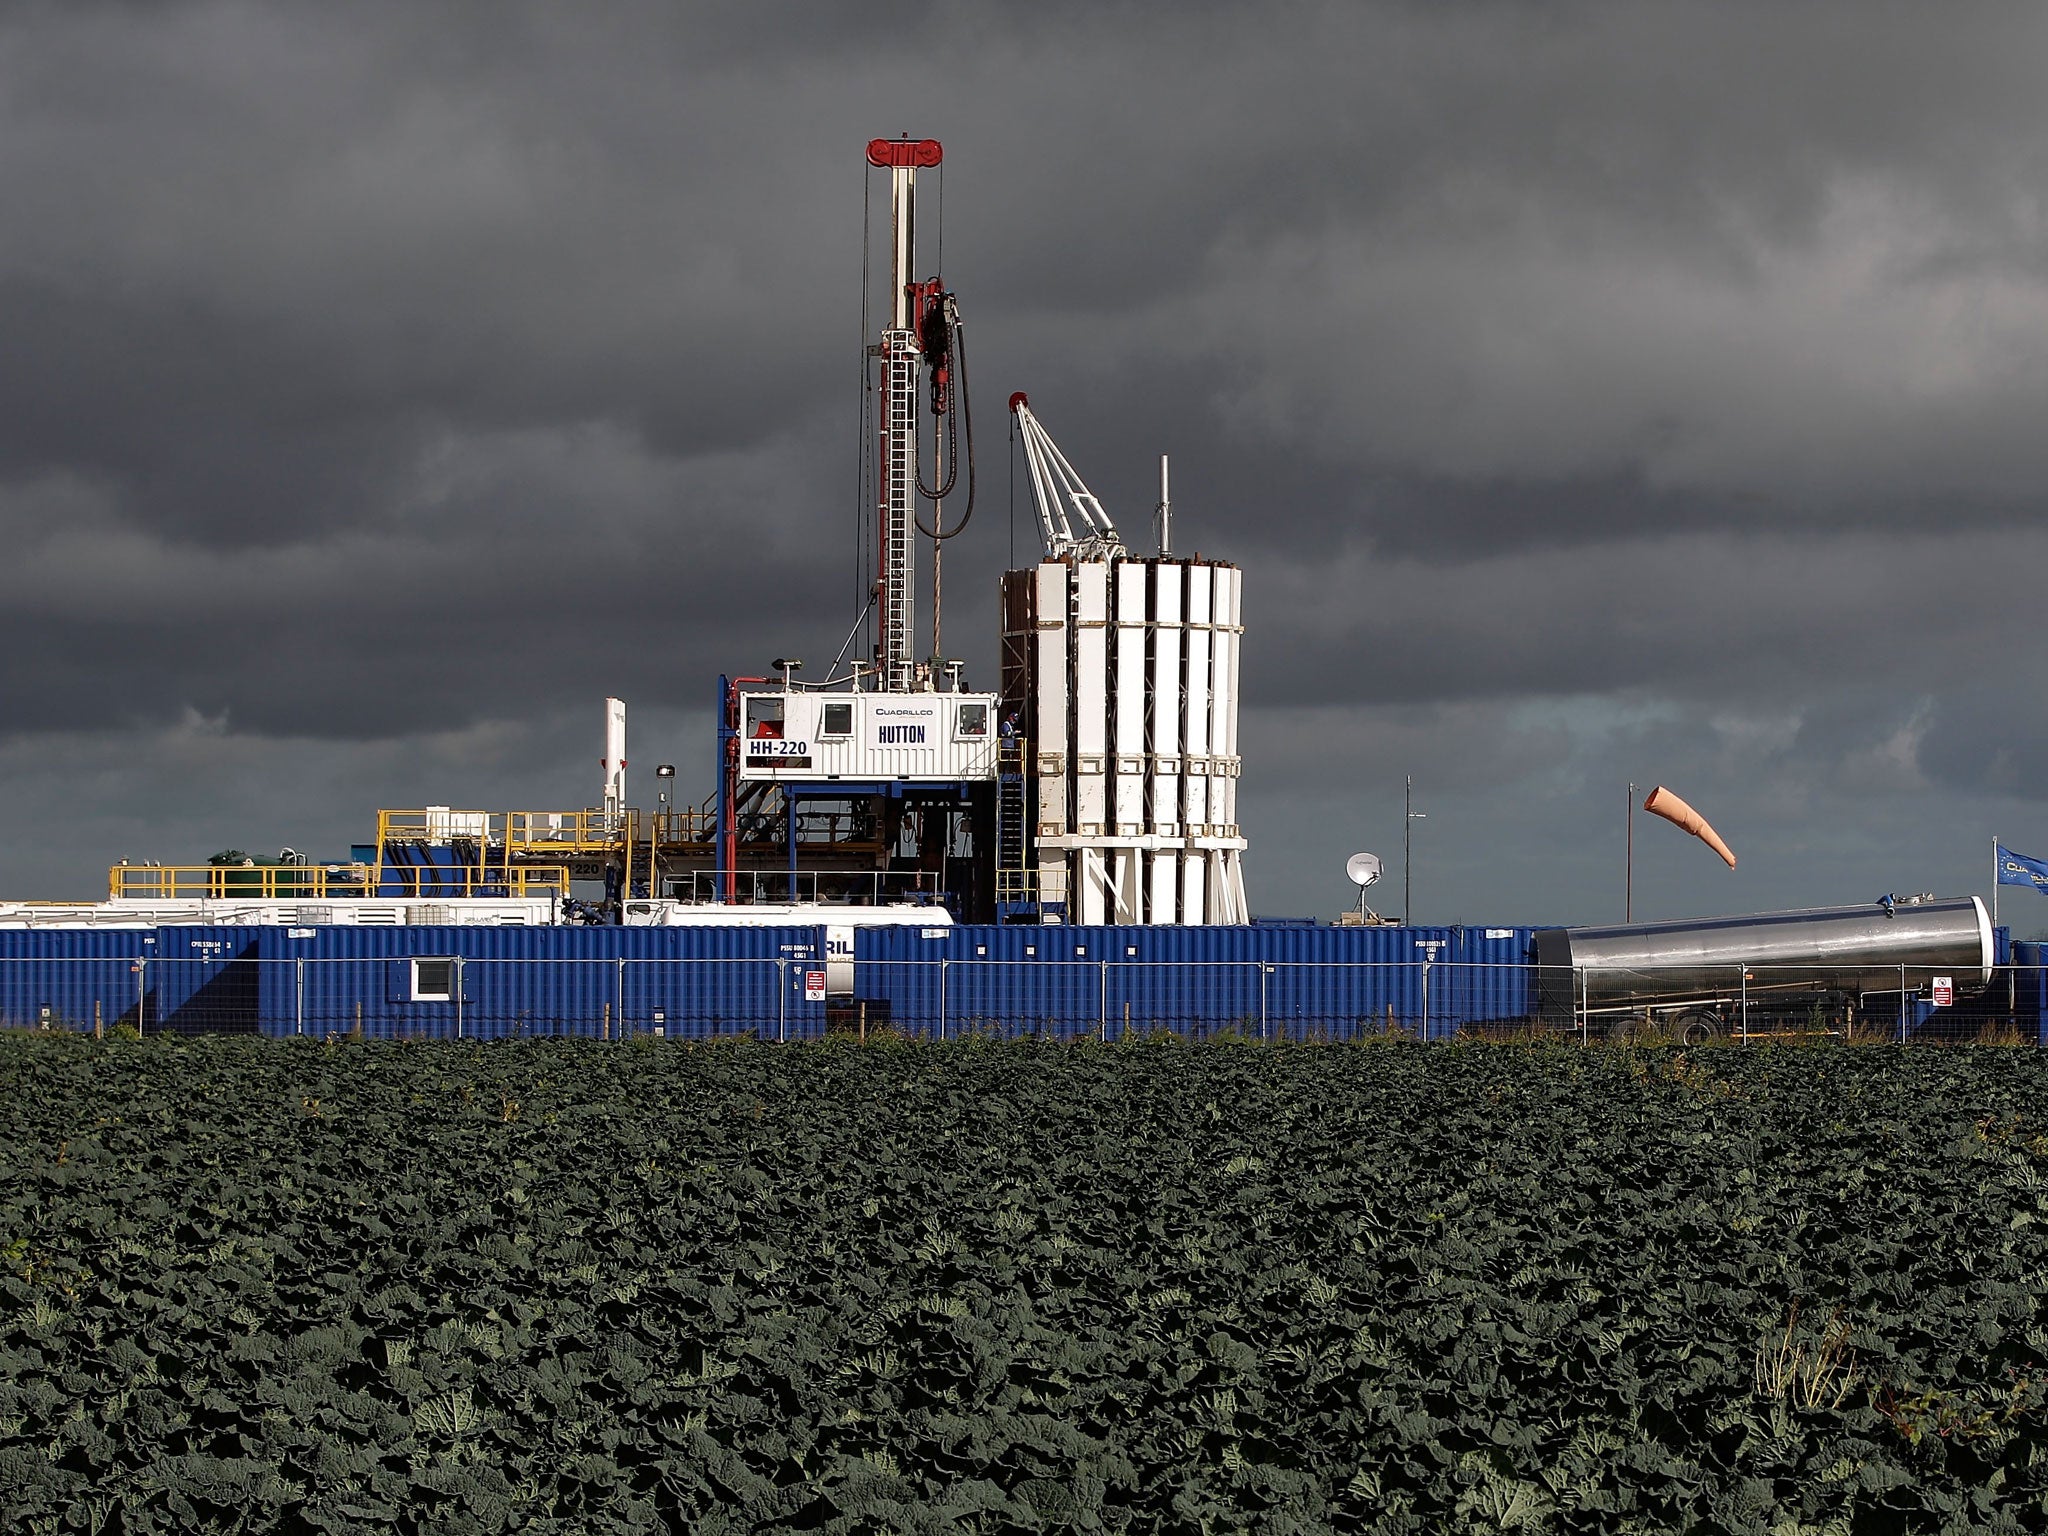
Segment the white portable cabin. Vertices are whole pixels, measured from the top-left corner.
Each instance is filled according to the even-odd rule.
[[[960,692],[863,692],[781,689],[740,693],[740,779],[749,781],[848,782],[918,781],[953,782],[991,780],[997,771],[998,695]]]

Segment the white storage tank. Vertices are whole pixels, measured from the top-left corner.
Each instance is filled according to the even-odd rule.
[[[1004,575],[1003,706],[1027,741],[1023,756],[1037,898],[1045,914],[1076,923],[1238,924],[1247,920],[1236,798],[1239,770],[1237,709],[1242,572],[1229,563],[1168,557],[1149,559],[1074,556]]]

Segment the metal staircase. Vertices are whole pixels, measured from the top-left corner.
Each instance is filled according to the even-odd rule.
[[[1033,914],[1036,909],[1036,875],[1029,863],[1028,828],[1029,824],[1024,765],[1028,760],[1024,738],[1010,734],[998,742],[996,841],[996,901],[1000,919]]]

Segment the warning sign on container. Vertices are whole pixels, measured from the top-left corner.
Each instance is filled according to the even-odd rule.
[[[804,974],[804,993],[806,1002],[823,1002],[826,997],[826,972],[821,969],[807,969]]]
[[[1932,979],[1932,1001],[1936,1007],[1948,1007],[1954,1003],[1954,991],[1953,978],[1948,976],[1937,976]]]

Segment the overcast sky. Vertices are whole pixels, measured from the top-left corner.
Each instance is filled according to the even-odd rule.
[[[1667,824],[1637,818],[1636,916],[1687,916],[1931,891],[1990,894],[1990,838],[2048,856],[2048,728],[2042,716],[2048,467],[2048,11],[2028,5],[762,5],[68,4],[0,8],[0,895],[87,897],[116,857],[197,863],[222,846],[335,854],[372,835],[377,806],[580,807],[597,795],[602,696],[629,699],[636,791],[666,759],[691,799],[709,793],[713,680],[786,653],[828,659],[856,617],[864,142],[903,131],[944,141],[944,275],[967,319],[984,470],[976,525],[948,551],[946,647],[994,685],[996,576],[1012,551],[1003,401],[1017,388],[1133,536],[1147,528],[1158,454],[1173,455],[1177,545],[1245,568],[1242,814],[1253,911],[1327,916],[1349,901],[1344,854],[1387,855],[1378,908],[1399,912],[1403,775],[1416,779],[1413,915],[1422,921],[1609,922],[1622,917],[1626,785],[1668,784],[1705,812],[1742,859],[1735,872]],[[2023,936],[2048,929],[2043,898],[2007,887],[2004,912]]]

